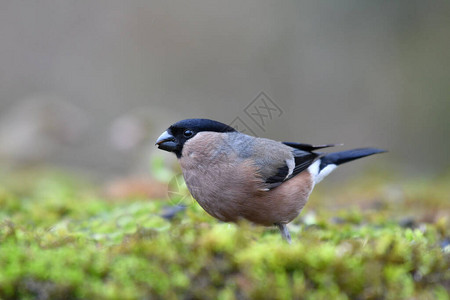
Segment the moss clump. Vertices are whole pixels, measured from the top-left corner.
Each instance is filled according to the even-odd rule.
[[[382,180],[369,188],[363,182],[360,189],[352,188],[352,194],[332,192],[336,197],[332,203],[318,192],[299,219],[290,226],[294,244],[289,246],[282,241],[277,230],[258,227],[245,223],[236,225],[220,223],[208,216],[195,203],[169,221],[160,216],[164,206],[171,204],[164,200],[136,200],[124,202],[111,202],[100,197],[90,188],[69,178],[47,174],[41,174],[24,187],[9,181],[0,188],[0,299],[134,299],[153,298],[176,299],[180,298],[259,299],[447,299],[450,286],[450,246],[448,186],[440,182],[421,184],[403,183],[396,186],[402,192],[393,196]],[[411,218],[410,222],[401,222],[404,217]],[[420,206],[420,211],[414,210],[414,205]]]

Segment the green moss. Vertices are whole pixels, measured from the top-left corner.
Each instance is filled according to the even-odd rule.
[[[315,196],[302,215],[290,227],[294,242],[291,246],[283,242],[276,229],[258,227],[244,222],[240,224],[223,224],[208,216],[196,203],[170,221],[160,217],[161,209],[171,202],[151,201],[110,202],[97,195],[94,189],[69,177],[46,173],[27,180],[25,187],[8,180],[0,188],[0,299],[132,299],[153,298],[176,299],[180,298],[259,299],[448,299],[450,284],[449,218],[450,205],[448,201],[449,187],[440,181],[417,184],[409,182],[399,184],[400,195],[386,192],[386,184],[380,180],[370,186],[362,181],[361,188],[341,187],[342,193],[329,192],[337,196],[334,202],[326,201],[328,196]],[[412,226],[403,226],[399,219],[413,216]]]

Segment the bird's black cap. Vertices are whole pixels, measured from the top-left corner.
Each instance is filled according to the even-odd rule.
[[[206,131],[219,132],[235,132],[236,130],[232,127],[223,123],[216,121],[208,119],[186,119],[175,123],[169,127],[169,130],[185,129],[189,129],[198,132]]]

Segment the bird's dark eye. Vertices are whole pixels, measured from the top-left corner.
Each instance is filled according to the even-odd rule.
[[[192,136],[193,135],[193,131],[188,129],[184,131],[183,134],[184,136],[188,138]]]

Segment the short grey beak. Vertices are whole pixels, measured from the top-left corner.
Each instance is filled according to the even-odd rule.
[[[159,149],[171,152],[175,152],[178,148],[178,144],[174,136],[169,133],[166,130],[165,132],[161,134],[161,135],[157,140],[155,145],[159,145],[158,146]]]
[[[155,145],[159,145],[165,142],[170,141],[174,141],[174,137],[166,131],[160,135],[155,144]]]

